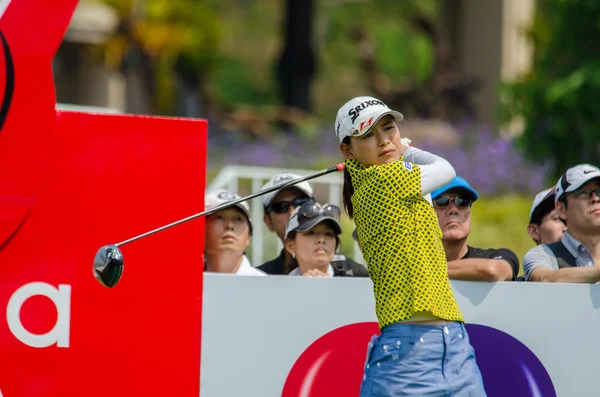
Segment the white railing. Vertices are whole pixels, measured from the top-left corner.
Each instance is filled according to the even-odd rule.
[[[264,184],[275,175],[282,173],[288,173],[300,175],[306,175],[316,170],[275,168],[252,166],[226,165],[211,182],[207,188],[207,193],[211,193],[221,189],[225,189],[235,194],[246,195],[259,191]],[[283,246],[279,240],[268,231],[263,221],[264,210],[261,198],[257,197],[250,202],[253,230],[253,235],[251,241],[251,261],[254,266],[259,266],[267,260],[275,258]],[[317,200],[322,203],[327,203],[341,206],[341,190],[343,183],[343,177],[341,173],[333,173],[311,180]],[[362,256],[357,244],[355,242],[353,259],[358,262],[362,262]],[[251,185],[242,187],[243,181],[249,181]]]

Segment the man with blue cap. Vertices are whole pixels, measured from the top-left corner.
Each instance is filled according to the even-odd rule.
[[[480,198],[477,192],[464,178],[457,176],[448,184],[432,192],[433,205],[438,217],[439,224],[443,234],[442,240],[444,247],[448,264],[449,279],[480,281],[503,281],[516,280],[519,269],[519,260],[513,251],[504,248],[496,249],[481,249],[469,246],[467,242],[471,227],[471,205]]]

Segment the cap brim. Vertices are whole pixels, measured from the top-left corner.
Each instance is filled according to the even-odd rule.
[[[590,173],[590,177],[588,178],[584,178],[584,180],[579,183],[570,185],[565,191],[565,193],[569,193],[574,191],[578,189],[585,184],[595,179],[600,179],[600,172],[593,172],[595,173]]]
[[[531,212],[530,219],[530,223],[536,223],[541,222],[542,218],[547,214],[551,212],[555,207],[555,201],[553,196],[548,194]]]
[[[288,189],[292,189],[296,190],[300,193],[308,198],[312,199],[314,196],[298,185],[290,185],[286,187],[275,191],[270,193],[263,196],[262,202],[265,209],[271,204],[273,199],[282,191],[287,191]],[[264,185],[262,189],[263,191],[266,187]]]
[[[451,191],[458,192],[466,195],[470,197],[473,201],[477,201],[479,197],[477,192],[473,189],[462,185],[456,185],[452,186],[448,186],[446,189],[442,190],[435,191],[435,197],[432,193],[432,199],[436,199],[437,198],[443,194],[448,192]]]
[[[335,218],[327,216],[319,216],[309,220],[295,228],[294,230],[300,232],[304,232],[308,231],[314,227],[318,224],[324,221],[330,221],[334,228],[334,230],[337,234],[341,234],[342,230],[341,231],[341,226]]]
[[[460,186],[450,190],[459,191],[468,196],[474,201],[478,200],[478,196],[477,192],[472,189],[470,189],[466,187]]]
[[[401,113],[397,111],[390,110],[384,112],[376,117],[369,128],[368,128],[363,132],[359,134],[351,135],[355,137],[360,137],[368,133],[384,116],[389,115],[393,116],[396,121],[399,122],[403,121],[404,117]]]

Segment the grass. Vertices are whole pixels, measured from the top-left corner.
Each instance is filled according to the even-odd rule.
[[[474,204],[472,211],[472,227],[468,241],[470,245],[480,248],[508,248],[516,254],[522,266],[522,260],[526,252],[536,245],[527,233],[529,213],[533,198],[518,196],[502,196],[490,198],[483,197]]]

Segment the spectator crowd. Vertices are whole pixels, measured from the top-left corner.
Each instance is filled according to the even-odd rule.
[[[432,192],[430,199],[438,219],[450,279],[477,281],[512,281],[594,283],[600,281],[600,169],[587,163],[568,168],[555,185],[537,194],[532,202],[527,230],[536,246],[527,252],[522,260],[523,273],[519,278],[520,262],[516,254],[507,247],[482,248],[469,245],[468,240],[471,233],[471,207],[480,199],[477,190],[465,179],[457,176],[448,184]],[[206,220],[205,257],[205,271],[257,276],[280,275],[315,277],[369,277],[368,268],[338,252],[342,230],[340,221],[341,209],[334,205],[317,203],[311,182],[305,181],[294,185],[289,185],[262,196],[264,225],[281,241],[283,248],[277,257],[257,266],[251,264],[245,252],[250,243],[253,228],[248,204],[243,202],[209,215]],[[212,208],[240,198],[231,192],[219,191],[205,196],[205,208]],[[260,190],[284,184],[301,176],[286,173],[275,175]],[[352,236],[357,240],[355,231]]]

